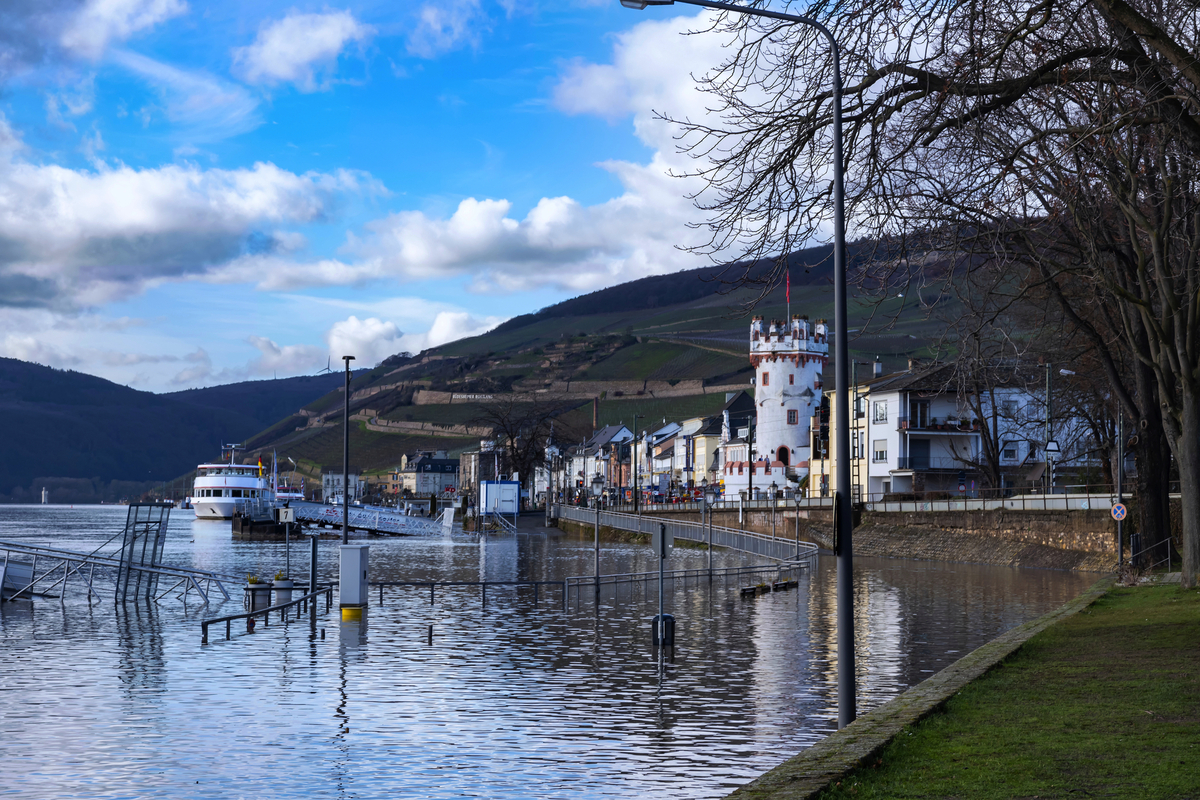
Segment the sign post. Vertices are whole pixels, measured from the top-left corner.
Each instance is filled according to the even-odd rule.
[[[673,546],[673,535],[668,532],[665,523],[660,523],[657,531],[652,536],[652,546],[659,558],[659,612],[653,622],[653,643],[655,647],[674,647],[674,640],[675,621],[673,616],[664,613],[664,572],[665,562],[670,550]]]

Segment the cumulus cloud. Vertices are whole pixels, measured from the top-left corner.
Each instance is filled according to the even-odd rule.
[[[339,56],[350,42],[365,42],[372,34],[374,29],[357,21],[349,11],[320,13],[292,13],[263,27],[252,45],[234,49],[233,61],[236,74],[249,83],[271,85],[290,82],[306,93],[327,88],[329,81],[318,81],[317,72],[334,70]]]
[[[372,317],[361,320],[352,315],[348,319],[334,324],[326,334],[329,353],[332,358],[339,360],[344,356],[351,355],[355,357],[356,366],[373,366],[385,358],[404,349],[399,343],[402,333],[394,323]]]
[[[61,35],[60,42],[64,48],[82,57],[94,60],[103,55],[110,43],[124,41],[140,32],[187,11],[187,4],[181,0],[87,0],[75,14]]]
[[[257,336],[251,336],[246,340],[261,353],[260,357],[249,363],[248,370],[251,374],[264,376],[282,373],[289,375],[308,372],[323,366],[326,362],[326,352],[324,348],[307,345],[290,345],[280,346],[268,338]]]
[[[443,0],[435,3],[426,3],[417,11],[415,24],[407,38],[407,48],[410,54],[425,58],[431,58],[465,44],[474,43],[480,34],[488,28],[487,18],[480,6],[479,0]]]
[[[296,174],[267,163],[234,170],[204,169],[188,164],[142,169],[98,163],[91,171],[28,163],[19,157],[20,142],[0,117],[0,286],[12,290],[0,292],[0,305],[81,307],[125,296],[155,282],[202,274],[254,247],[270,249],[278,241],[283,249],[300,241],[286,233],[287,226],[322,221],[341,192],[373,191],[374,182],[358,173],[345,172]]]

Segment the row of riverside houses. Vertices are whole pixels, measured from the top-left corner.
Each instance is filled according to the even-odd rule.
[[[432,493],[440,496],[456,494],[459,483],[460,460],[449,457],[446,450],[418,451],[414,454],[401,456],[399,465],[378,475],[361,475],[356,467],[349,470],[350,501],[363,500],[391,503],[403,498],[419,497],[428,498]],[[327,503],[340,501],[342,490],[342,469],[338,467],[327,467],[322,470],[322,501]]]
[[[714,486],[720,498],[826,495],[837,480],[831,445],[836,435],[828,414],[837,393],[823,390],[822,373],[829,360],[829,331],[824,321],[795,316],[787,323],[755,317],[750,324],[749,361],[755,368],[754,393],[731,392],[723,409],[715,416],[663,421],[636,432],[621,424],[597,429],[589,440],[576,445],[549,444],[546,463],[533,478],[539,501],[548,491],[560,502],[584,503],[598,490],[606,503],[631,502],[635,470],[642,503],[693,498],[705,487]],[[851,421],[851,480],[855,501],[934,492],[978,496],[985,484],[1002,492],[1059,485],[1067,469],[1074,476],[1099,464],[1088,426],[1068,416],[1048,426],[1046,396],[1029,390],[1024,383],[993,387],[986,397],[965,397],[955,389],[953,368],[943,364],[922,365],[913,359],[905,371],[885,375],[878,359],[871,377],[853,388]]]

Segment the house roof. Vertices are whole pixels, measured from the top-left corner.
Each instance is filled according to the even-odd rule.
[[[585,444],[589,447],[601,447],[610,443],[615,439],[619,441],[633,436],[624,425],[608,425],[596,431],[592,436]],[[623,431],[625,435],[622,436]]]

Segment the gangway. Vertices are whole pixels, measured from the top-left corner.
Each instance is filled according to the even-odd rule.
[[[103,594],[95,588],[100,581],[112,580],[114,601],[123,602],[131,598],[160,599],[180,587],[185,597],[193,588],[206,605],[214,586],[227,601],[231,597],[223,584],[240,582],[239,577],[201,570],[171,566],[160,562],[171,503],[130,504],[125,527],[91,552],[86,553],[21,542],[0,541],[0,601],[25,596],[50,596],[56,590],[59,598],[64,600],[71,578],[75,577],[90,602],[93,595],[102,600]],[[113,552],[101,552],[119,537],[121,541]],[[160,579],[173,580],[169,587],[159,592]]]
[[[392,507],[365,506],[350,506],[348,513],[348,525],[350,529],[376,534],[423,536],[440,536],[449,533],[453,528],[454,508],[448,508],[437,518],[407,516]],[[287,507],[294,509],[297,521],[324,527],[341,528],[344,509],[339,505],[331,505],[302,501],[291,501]]]

